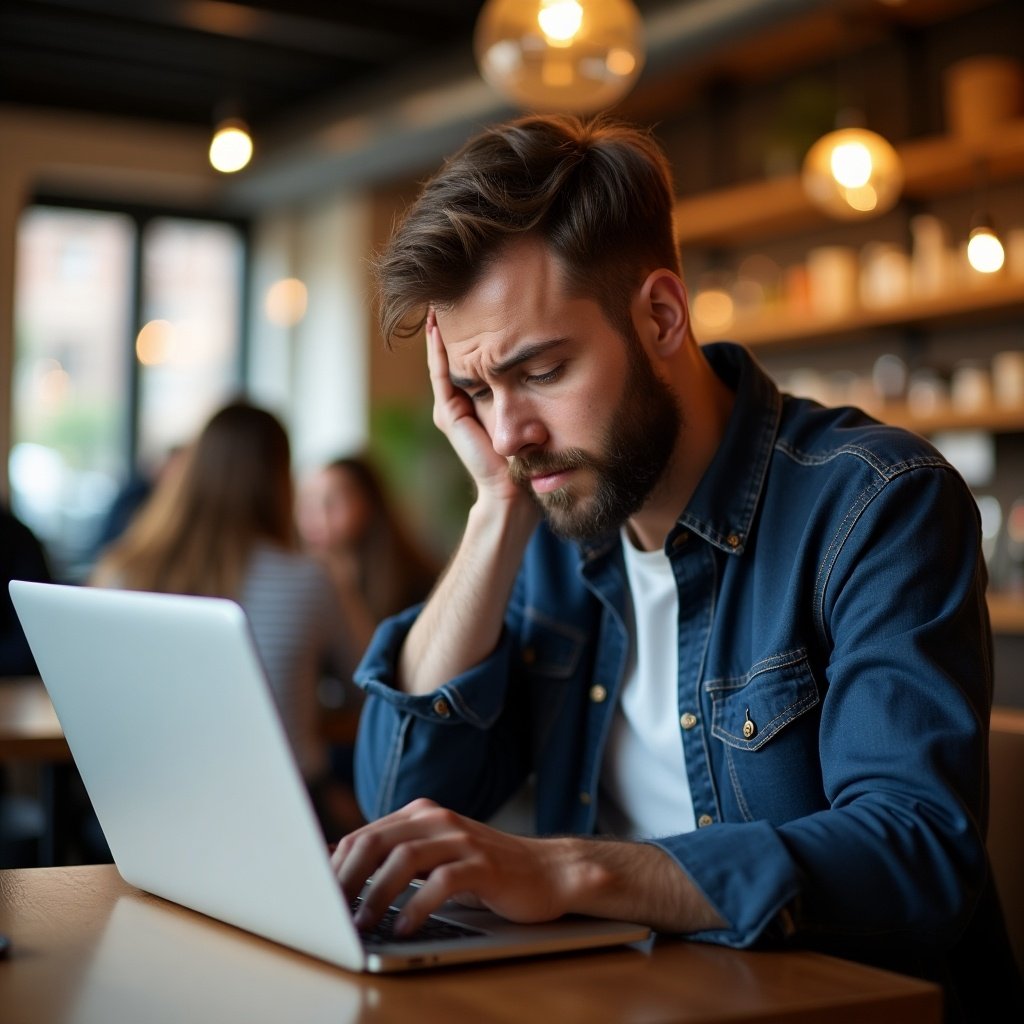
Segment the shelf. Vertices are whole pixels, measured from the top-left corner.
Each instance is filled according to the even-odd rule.
[[[681,199],[675,206],[676,233],[680,246],[733,246],[767,237],[778,237],[816,228],[841,224],[814,207],[804,193],[798,173],[717,190]],[[970,189],[976,185],[978,163],[983,161],[992,184],[1024,175],[1024,118],[1005,123],[991,136],[969,142],[947,134],[908,141],[897,147],[905,168],[904,198],[920,201]]]
[[[1000,594],[988,593],[988,600],[989,612],[993,631],[996,633],[1024,635],[1024,596],[1012,596]]]
[[[728,339],[754,347],[786,346],[790,347],[882,327],[953,325],[959,320],[968,321],[980,314],[993,313],[1008,313],[1024,309],[1024,279],[1002,276],[996,280],[953,289],[937,296],[874,308],[860,308],[842,316],[824,316],[810,312],[768,312],[756,318],[737,322],[727,333]]]
[[[944,431],[976,430],[994,433],[1011,433],[1024,432],[1024,406],[1008,408],[993,406],[969,413],[947,408],[928,415],[916,414],[901,404],[878,407],[865,406],[865,411],[884,422],[909,429],[919,434],[928,435]]]

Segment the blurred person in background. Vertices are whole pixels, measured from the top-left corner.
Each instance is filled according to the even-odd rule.
[[[0,506],[0,569],[3,575],[3,593],[0,599],[0,677],[11,677],[35,675],[37,671],[34,659],[10,598],[7,584],[13,579],[41,582],[52,582],[52,574],[48,557],[42,543],[29,528],[6,507]]]
[[[441,568],[415,540],[399,514],[376,467],[365,456],[339,457],[312,472],[300,489],[297,505],[298,532],[306,551],[320,559],[328,569],[337,589],[339,602],[348,621],[350,635],[356,639],[361,652],[367,646],[377,625],[383,620],[427,599]],[[362,693],[352,682],[349,672],[331,693],[324,693],[325,704],[355,712],[361,707]],[[347,738],[331,747],[332,775],[352,788],[353,745]],[[353,798],[349,816],[362,819]]]
[[[30,528],[5,507],[0,504],[0,571],[3,575],[3,592],[0,598],[0,686],[4,679],[35,675],[37,667],[9,594],[8,583],[13,579],[27,580],[35,582],[52,582],[52,572],[48,556],[43,545]],[[5,767],[0,764],[0,869],[34,866],[38,841],[43,829],[43,811],[38,801],[27,795],[15,791]]]
[[[237,601],[246,613],[289,738],[326,833],[343,828],[331,810],[332,792],[327,745],[321,736],[318,684],[326,671],[348,680],[363,649],[362,636],[355,636],[341,610],[332,580],[319,561],[300,551],[294,519],[294,495],[289,438],[284,427],[274,414],[243,401],[235,401],[216,411],[196,440],[162,475],[152,495],[121,536],[100,558],[89,581],[96,586],[227,598]]]
[[[152,494],[161,476],[171,467],[182,451],[181,445],[170,448],[160,462],[155,466],[136,469],[118,491],[102,519],[93,547],[93,560],[102,554],[103,550],[121,536],[136,514]]]
[[[398,513],[377,470],[366,457],[352,456],[337,458],[313,473],[300,490],[297,515],[299,532],[307,551],[324,560],[340,590],[347,593],[370,629],[366,636],[367,642],[375,626],[384,619],[426,599],[441,567],[417,544]]]

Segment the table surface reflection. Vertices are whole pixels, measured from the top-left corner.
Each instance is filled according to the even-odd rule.
[[[632,948],[437,970],[387,977],[351,974],[144,893],[124,883],[112,865],[0,871],[0,929],[13,940],[9,960],[0,962],[0,1006],[5,1024],[106,1024],[117,1021],[145,1021],[149,1024],[204,1021],[301,1022],[305,1024],[396,1021],[603,1022],[666,1024],[670,1022],[869,1021],[873,1024],[937,1024],[942,1002],[934,985],[812,953],[752,953],[677,941],[659,944],[649,954]]]

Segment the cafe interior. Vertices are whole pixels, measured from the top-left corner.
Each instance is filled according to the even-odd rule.
[[[55,582],[87,582],[104,546],[104,527],[118,498],[188,444],[220,405],[243,393],[286,425],[296,485],[333,458],[361,453],[374,461],[417,543],[441,565],[459,541],[472,491],[464,471],[432,421],[432,397],[421,344],[386,345],[377,327],[370,260],[430,173],[480,128],[529,110],[600,111],[649,127],[670,158],[676,192],[675,226],[698,341],[733,340],[748,347],[781,389],[831,406],[854,404],[881,420],[926,435],[965,478],[978,503],[988,572],[995,678],[992,742],[992,825],[988,838],[1017,958],[1024,964],[1024,9],[1018,0],[9,0],[0,6],[0,498],[41,543]],[[61,835],[54,816],[70,769],[58,736],[0,734],[0,868],[89,863],[93,846]],[[355,725],[325,684],[318,695],[326,728],[348,737]],[[0,678],[0,696],[12,709],[31,674]],[[47,724],[43,705],[17,713]],[[542,33],[520,23],[551,15]]]

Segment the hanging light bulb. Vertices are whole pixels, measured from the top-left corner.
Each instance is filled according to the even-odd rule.
[[[814,203],[831,215],[841,219],[856,219],[878,215],[892,208],[900,196],[903,184],[902,162],[892,145],[881,136],[861,127],[843,127],[827,134],[814,143],[804,159],[802,180],[805,192]]]
[[[642,19],[631,0],[487,0],[476,23],[474,46],[477,62],[483,78],[510,101],[527,109],[589,113],[611,106],[632,88],[644,64]]]
[[[980,273],[993,274],[1002,269],[1005,259],[1004,247],[986,215],[979,214],[974,217],[967,246],[967,258],[971,267]]]
[[[221,120],[217,126],[209,148],[209,159],[212,166],[221,173],[234,173],[245,167],[252,157],[253,145],[247,124],[242,118],[231,117]]]

